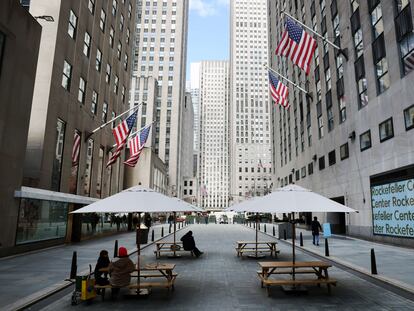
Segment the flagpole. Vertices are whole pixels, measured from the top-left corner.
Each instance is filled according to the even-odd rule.
[[[266,65],[268,64],[264,63],[263,66],[269,70],[276,74],[291,84],[295,87],[297,88],[308,96],[312,99],[312,95],[307,91],[301,87],[297,84],[292,81],[281,74],[268,66]]]
[[[348,57],[346,49],[343,49],[339,46],[329,40],[325,37],[321,35],[317,32],[303,23],[291,15],[287,13],[284,11],[282,11],[281,13],[281,17],[283,20],[283,15],[285,15],[289,17],[308,30],[321,39],[325,42],[329,44],[336,49],[340,51],[338,52],[343,55],[345,57],[346,61],[348,61]]]
[[[157,121],[152,121],[151,123],[146,125],[133,133],[129,135],[129,140],[132,138],[130,137],[138,133],[146,128],[156,122]],[[111,149],[117,146],[116,145],[116,144],[114,144]]]
[[[129,109],[125,111],[119,115],[95,129],[90,133],[89,132],[86,136],[85,134],[85,141],[89,138],[94,134],[105,127],[121,117],[131,111],[136,110],[139,108],[142,103],[138,103],[140,104],[136,105]]]

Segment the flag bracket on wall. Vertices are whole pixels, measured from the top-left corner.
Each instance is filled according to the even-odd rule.
[[[302,26],[319,38],[324,42],[325,42],[330,45],[337,50],[338,50],[338,53],[344,56],[345,60],[348,61],[348,50],[347,48],[343,49],[339,46],[329,40],[328,39],[304,24],[294,17],[282,10],[281,15],[282,20],[284,16],[285,15],[296,22],[298,24]]]

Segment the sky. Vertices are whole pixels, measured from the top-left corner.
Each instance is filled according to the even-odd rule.
[[[229,6],[230,0],[190,0],[189,30],[188,35],[187,66],[187,73],[186,80],[190,80],[190,63],[205,60],[229,60],[229,22],[230,8]]]

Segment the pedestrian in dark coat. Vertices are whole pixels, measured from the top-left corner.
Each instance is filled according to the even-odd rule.
[[[181,239],[182,243],[183,241],[183,246],[184,250],[193,251],[193,252],[197,258],[203,254],[203,252],[202,252],[196,247],[194,238],[192,234],[192,231],[188,231]]]
[[[103,272],[99,270],[103,268],[108,268],[109,264],[110,266],[110,261],[108,255],[108,251],[103,249],[100,253],[97,263],[95,267],[94,274],[96,284],[101,286],[110,284],[109,283],[108,276],[108,272]]]
[[[323,230],[322,229],[321,225],[317,219],[317,217],[315,216],[311,224],[311,227],[313,239],[313,244],[319,246],[319,230]]]

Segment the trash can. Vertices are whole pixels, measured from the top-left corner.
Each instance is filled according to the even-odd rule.
[[[149,228],[142,224],[141,224],[140,228],[139,237],[138,236],[138,229],[137,227],[136,234],[136,243],[137,245],[146,244],[148,243],[148,240]]]

